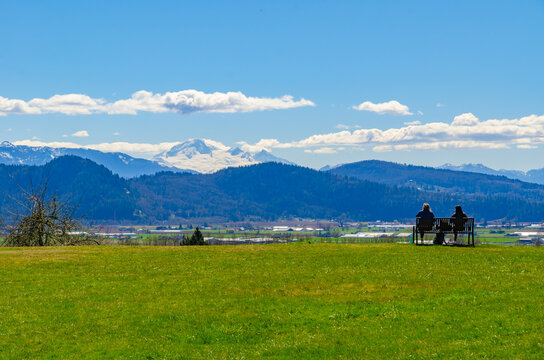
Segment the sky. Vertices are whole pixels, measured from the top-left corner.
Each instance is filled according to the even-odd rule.
[[[61,146],[86,146],[148,158],[173,143],[193,138],[211,139],[252,152],[264,149],[298,164],[315,168],[327,165],[374,159],[433,166],[444,164],[481,163],[494,168],[525,170],[544,167],[544,1],[238,1],[0,1],[0,31],[3,35],[0,50],[0,139],[18,144]]]

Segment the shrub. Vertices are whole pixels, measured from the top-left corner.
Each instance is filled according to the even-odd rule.
[[[207,245],[202,234],[199,229],[197,226],[194,232],[190,237],[188,236],[184,236],[183,241],[182,239],[181,245]]]

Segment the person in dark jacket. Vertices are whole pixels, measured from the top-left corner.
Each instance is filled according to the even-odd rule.
[[[464,212],[459,204],[455,207],[455,211],[450,218],[454,219],[454,224],[453,228],[454,236],[454,241],[456,242],[457,240],[459,228],[460,227],[464,226],[465,222],[466,221],[461,221],[461,219],[467,219],[468,217]]]
[[[428,203],[424,203],[423,206],[422,210],[416,215],[416,218],[429,219],[434,219],[434,215]],[[425,231],[429,231],[432,230],[432,224],[430,227],[422,226],[420,226],[420,235],[422,240],[423,240],[424,234]]]
[[[416,215],[416,217],[425,218],[434,218],[434,214],[432,212],[429,204],[424,202],[422,210]]]

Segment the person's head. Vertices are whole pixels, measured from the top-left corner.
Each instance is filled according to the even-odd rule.
[[[422,209],[427,211],[431,211],[430,205],[428,203],[424,203]]]
[[[455,208],[455,213],[459,213],[459,214],[463,213],[463,211],[460,205],[457,205]]]

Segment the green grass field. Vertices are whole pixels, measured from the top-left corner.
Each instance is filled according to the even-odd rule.
[[[106,246],[33,249],[0,248],[0,358],[95,359],[178,359],[335,358],[379,359],[394,358],[468,358],[541,359],[544,355],[544,248],[482,246],[474,248],[426,247],[391,244],[366,245],[348,244],[279,244],[258,246],[161,247],[110,247]]]

